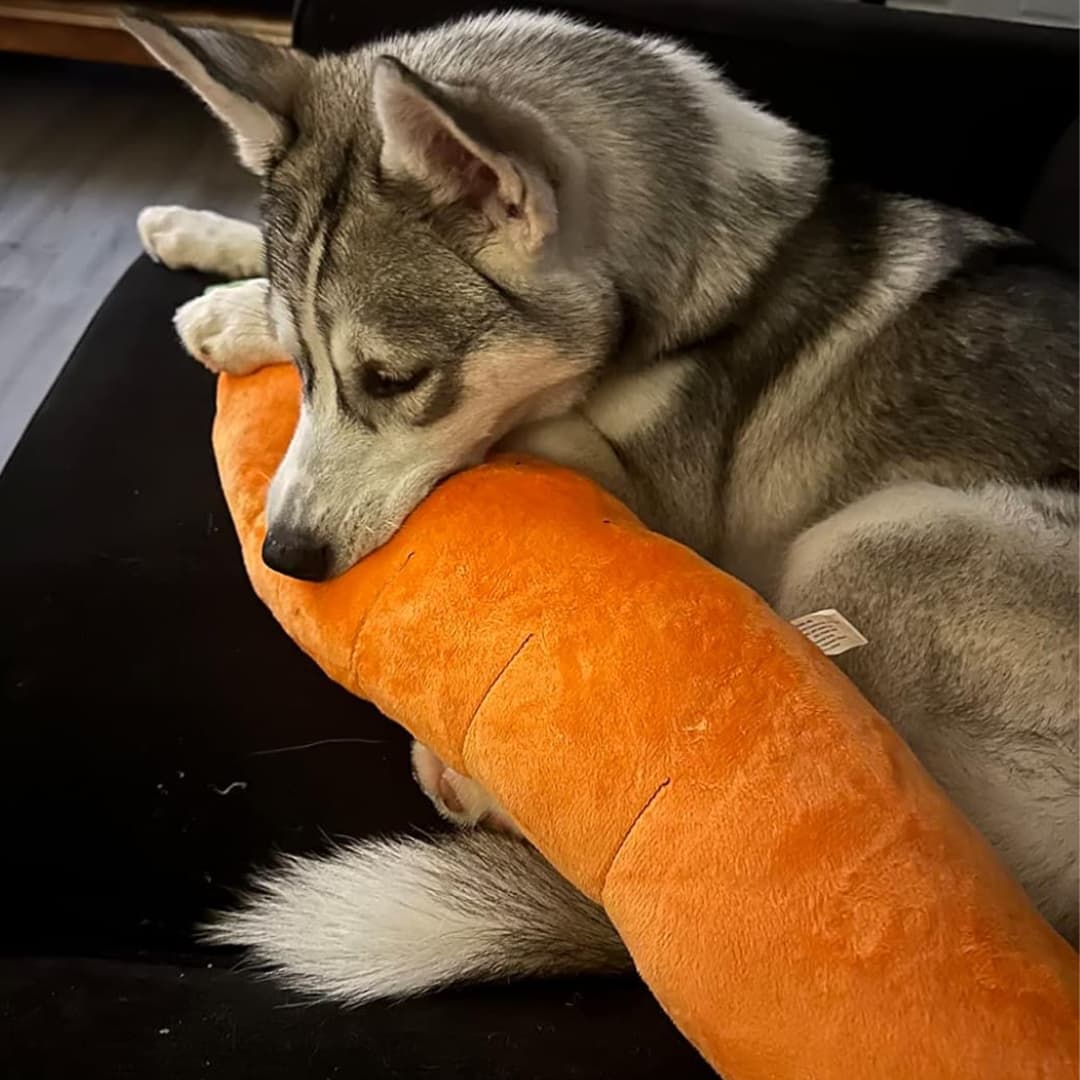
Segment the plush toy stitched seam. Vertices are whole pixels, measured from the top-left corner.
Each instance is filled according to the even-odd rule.
[[[378,590],[360,621],[354,636],[354,639],[349,652],[348,670],[352,674],[356,669],[356,655],[364,629],[375,611],[380,601],[387,590],[397,579],[405,569],[416,553],[415,551],[410,551],[395,572],[391,574]]]
[[[662,781],[638,811],[616,848],[603,874],[600,891],[602,895],[606,885],[607,879],[619,856],[642,819],[660,797],[668,788],[672,779],[668,777]]]
[[[531,631],[520,643],[489,684],[473,711],[469,719],[462,739],[461,750],[462,758],[467,759],[471,737],[477,717],[486,701],[510,668],[529,644],[535,635]]]

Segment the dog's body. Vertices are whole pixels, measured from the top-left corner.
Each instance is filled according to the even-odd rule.
[[[231,125],[243,160],[264,175],[265,278],[191,302],[177,316],[187,347],[217,369],[245,371],[285,349],[295,357],[305,383],[301,423],[269,496],[267,562],[298,577],[336,574],[384,540],[439,478],[478,459],[499,441],[591,474],[655,527],[756,587],[784,615],[837,606],[871,642],[839,661],[999,851],[1054,925],[1077,939],[1077,296],[1075,280],[1046,265],[1022,238],[952,209],[832,184],[821,145],[737,96],[701,59],[673,45],[530,15],[480,18],[318,61],[213,34],[183,34],[149,22],[133,29]],[[482,975],[584,970],[626,963],[613,930],[519,839],[484,833],[363,847],[289,866],[251,906],[221,921],[218,939],[243,943],[308,991],[359,1000]],[[252,227],[189,211],[153,208],[139,222],[148,251],[168,262],[242,277],[263,273],[264,252]],[[449,818],[512,825],[484,793],[419,748],[416,775]]]

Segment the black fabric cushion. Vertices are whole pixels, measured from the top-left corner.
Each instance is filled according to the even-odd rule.
[[[1053,251],[1074,268],[1080,266],[1080,185],[1078,181],[1078,161],[1080,157],[1080,124],[1075,120],[1062,135],[1048,157],[1025,211],[1022,227],[1025,233],[1049,251]]]
[[[667,1023],[649,996],[631,982],[555,982],[511,989],[494,988],[430,996],[403,1004],[378,1003],[351,1011],[327,1004],[296,1008],[272,986],[208,963],[39,957],[0,960],[0,1071],[6,1080],[181,1080],[210,1077],[244,1080],[544,1080],[657,1080],[705,1080],[715,1075]]]
[[[330,838],[438,827],[432,810],[409,779],[405,735],[374,710],[331,684],[290,642],[251,592],[217,481],[208,437],[215,383],[173,340],[171,313],[207,283],[196,275],[174,274],[141,258],[105,302],[0,478],[0,699],[4,726],[0,766],[0,824],[5,883],[0,924],[0,1052],[7,1077],[361,1076],[518,1077],[709,1075],[642,986],[631,979],[499,985],[345,1012],[334,1005],[281,1010],[292,998],[233,969],[236,958],[196,947],[191,928],[276,851],[325,850]]]
[[[264,859],[273,848],[312,847],[326,835],[378,832],[412,821],[429,826],[435,821],[408,781],[404,736],[368,706],[335,687],[292,645],[255,597],[245,576],[217,479],[209,439],[214,403],[213,378],[183,355],[171,327],[172,311],[207,282],[138,261],[99,312],[0,478],[0,568],[6,612],[0,631],[5,711],[4,797],[13,800],[3,823],[23,822],[6,841],[35,889],[8,889],[22,943],[31,946],[174,947],[186,943],[190,925],[253,860]],[[281,752],[281,747],[341,737],[361,740]],[[66,837],[63,858],[42,839]]]
[[[1002,224],[1020,227],[1028,197],[1052,148],[1076,115],[1078,36],[1071,30],[903,11],[837,0],[571,0],[559,3],[527,0],[508,6],[560,11],[631,30],[645,29],[679,36],[713,57],[750,95],[830,141],[839,174],[883,188],[936,199],[968,209]],[[295,25],[295,43],[310,52],[341,51],[391,31],[418,28],[469,13],[507,8],[497,0],[399,0],[391,8],[378,4],[342,4],[333,0],[299,0]]]

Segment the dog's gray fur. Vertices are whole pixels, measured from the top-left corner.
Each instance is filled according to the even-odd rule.
[[[1021,237],[953,209],[834,184],[822,144],[747,102],[698,56],[669,42],[623,35],[554,17],[508,14],[473,19],[318,60],[234,38],[137,21],[131,29],[200,93],[233,131],[242,160],[263,176],[266,279],[248,284],[248,302],[231,308],[229,291],[193,301],[177,318],[187,346],[215,368],[247,370],[276,342],[293,355],[305,381],[301,422],[269,495],[268,521],[279,546],[314,545],[325,555],[319,573],[338,573],[386,539],[438,478],[478,460],[500,440],[587,472],[620,496],[648,523],[748,581],[787,616],[838,606],[871,641],[839,661],[994,845],[1056,928],[1077,940],[1077,293],[1074,279],[1049,267]],[[215,939],[242,943],[304,990],[357,1001],[467,978],[625,964],[613,931],[516,837],[487,833],[359,847],[318,862],[293,862],[241,911],[218,922]],[[149,250],[168,263],[218,271],[262,264],[256,238],[189,211],[154,208],[139,223]],[[451,774],[458,787],[453,816],[475,821],[494,805]],[[424,785],[450,815],[440,780]]]

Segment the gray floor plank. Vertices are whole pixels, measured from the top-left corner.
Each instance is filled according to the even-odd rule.
[[[109,68],[0,54],[0,100],[4,105],[0,131],[0,463],[1,467],[99,304],[139,249],[134,223],[138,210],[149,203],[179,203],[255,219],[257,183],[235,164],[223,133],[197,100],[161,72]]]

